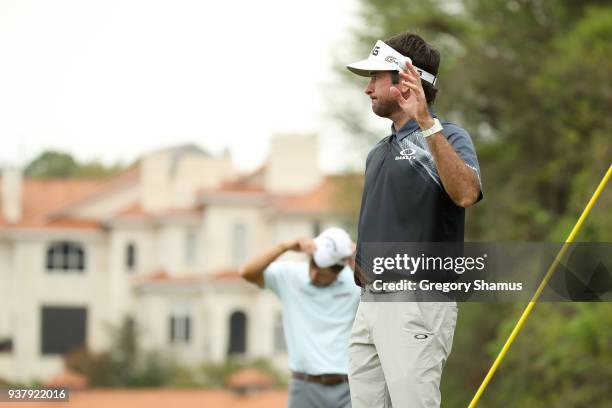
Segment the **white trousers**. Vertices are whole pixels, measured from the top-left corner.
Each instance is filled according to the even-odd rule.
[[[401,299],[402,293],[371,294],[366,292],[362,297],[355,319],[349,343],[349,380],[352,408],[432,408],[440,406],[441,397],[439,388],[443,367],[451,351],[452,343],[457,316],[457,306],[454,302],[384,301]]]

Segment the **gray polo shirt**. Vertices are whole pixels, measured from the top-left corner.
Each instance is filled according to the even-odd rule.
[[[416,121],[410,120],[397,133],[392,125],[392,134],[379,141],[369,153],[366,161],[365,182],[358,226],[358,236],[356,260],[358,266],[367,267],[361,263],[364,243],[418,242],[464,242],[465,209],[454,204],[442,185],[433,157]],[[438,118],[444,127],[442,132],[456,152],[477,175],[480,181],[480,170],[473,143],[468,133],[461,127]],[[482,191],[478,199],[482,198]]]

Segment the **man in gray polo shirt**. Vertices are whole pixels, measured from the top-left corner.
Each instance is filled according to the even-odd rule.
[[[283,324],[288,350],[292,378],[289,389],[289,408],[351,408],[351,403],[347,373],[348,358],[347,354],[348,340],[359,301],[360,291],[354,284],[353,272],[347,264],[354,252],[354,245],[347,232],[338,228],[329,228],[314,239],[301,238],[280,244],[251,259],[241,269],[241,274],[244,279],[274,292],[281,301],[283,313]],[[308,254],[308,262],[275,261],[287,251],[296,251]]]
[[[359,220],[356,260],[356,282],[364,288],[349,343],[349,376],[353,408],[408,407],[412,408],[439,407],[441,399],[439,387],[443,366],[450,353],[457,315],[456,302],[422,302],[412,293],[374,293],[363,248],[372,243],[431,242],[464,242],[464,209],[482,198],[478,161],[470,136],[461,127],[438,118],[430,107],[436,96],[436,79],[441,55],[419,36],[406,32],[376,43],[369,58],[347,66],[353,73],[371,78],[364,92],[370,97],[373,112],[392,121],[391,134],[376,144],[367,156],[364,189]]]

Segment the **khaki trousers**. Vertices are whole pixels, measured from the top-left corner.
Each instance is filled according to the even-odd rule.
[[[418,302],[406,292],[375,294],[365,291],[357,312],[349,342],[349,380],[352,408],[431,408],[440,406],[441,397],[439,388],[443,367],[451,351],[452,343],[457,316],[457,307],[455,302]]]

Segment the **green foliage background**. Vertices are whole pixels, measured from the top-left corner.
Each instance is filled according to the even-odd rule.
[[[470,132],[477,146],[486,198],[468,211],[466,239],[472,241],[563,241],[612,160],[612,5],[609,1],[467,0],[360,0],[361,24],[355,33],[354,54],[356,60],[367,54],[374,42],[402,31],[417,32],[441,51],[442,59],[438,82],[439,94],[434,107],[441,116],[457,122]],[[612,377],[612,307],[608,304],[550,303],[537,306],[482,398],[479,407],[608,407],[612,398],[609,382]],[[525,305],[462,304],[452,354],[445,370],[442,389],[444,407],[466,407]],[[612,241],[612,194],[608,186],[577,239],[581,241]],[[352,114],[340,115],[356,138],[368,139],[364,119]]]
[[[189,367],[179,364],[170,353],[142,350],[140,339],[143,335],[132,318],[126,317],[120,325],[107,327],[111,336],[111,344],[107,352],[93,352],[85,348],[78,348],[65,355],[64,360],[68,368],[87,377],[91,388],[150,388],[157,387],[180,388],[224,388],[230,376],[240,370],[249,368],[257,370],[270,378],[274,387],[286,387],[287,383],[284,374],[275,369],[268,361],[260,359],[253,360],[229,359],[222,363],[205,363],[198,367]]]
[[[111,176],[125,170],[125,166],[118,163],[114,165],[108,166],[98,161],[80,162],[76,160],[68,153],[51,150],[43,152],[36,157],[28,164],[24,170],[24,175],[28,177],[41,178],[99,178]]]

